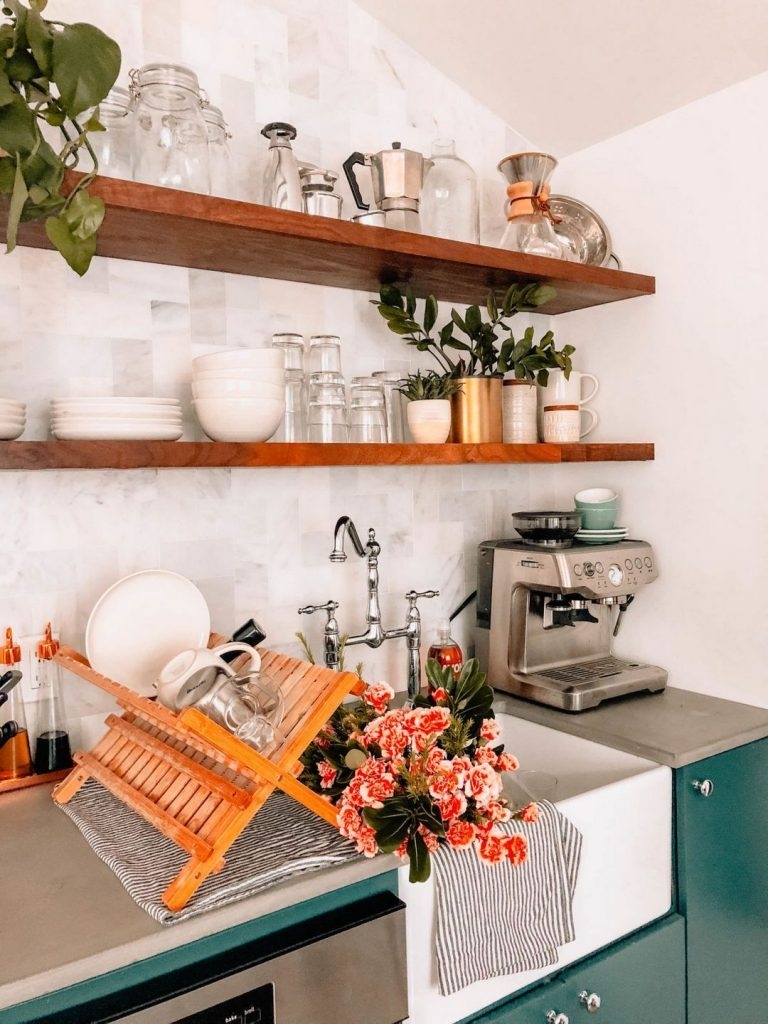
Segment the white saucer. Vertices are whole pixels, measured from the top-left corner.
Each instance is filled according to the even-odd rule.
[[[92,610],[86,627],[85,644],[88,660],[96,671],[147,696],[155,696],[154,683],[165,664],[184,649],[207,647],[210,631],[210,614],[203,595],[191,581],[180,575],[166,570],[147,570],[132,574],[118,581],[101,596]]]
[[[140,421],[125,423],[63,423],[58,421],[51,428],[51,432],[54,437],[61,440],[161,440],[176,441],[184,434],[182,424],[166,423],[148,423],[144,424]]]

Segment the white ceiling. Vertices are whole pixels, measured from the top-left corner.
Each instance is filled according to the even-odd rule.
[[[739,81],[768,70],[768,0],[552,0],[544,5],[502,0],[356,0],[365,9],[535,145],[561,158]]]

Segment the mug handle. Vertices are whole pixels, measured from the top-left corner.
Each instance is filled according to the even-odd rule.
[[[222,654],[230,652],[246,653],[251,656],[251,663],[249,666],[249,671],[258,671],[260,667],[261,661],[259,652],[252,647],[244,643],[236,642],[228,642],[212,649],[212,653],[220,657]],[[226,667],[225,671],[230,678],[236,676],[237,672],[231,668],[229,664],[225,663]]]
[[[579,405],[584,405],[593,399],[597,394],[599,390],[599,381],[595,375],[588,373],[582,372],[580,378],[580,385],[583,385],[584,380],[590,380],[593,384],[593,390],[588,395],[580,397]]]
[[[583,408],[579,410],[581,416],[587,416],[591,418],[591,422],[585,429],[581,429],[579,437],[583,438],[595,429],[599,422],[598,414],[594,410],[587,408]]]

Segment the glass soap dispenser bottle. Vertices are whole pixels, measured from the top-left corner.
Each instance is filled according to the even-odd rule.
[[[41,774],[69,769],[73,766],[68,732],[64,729],[64,715],[60,688],[61,684],[59,664],[53,660],[59,648],[59,642],[53,638],[50,621],[46,626],[44,636],[37,646],[37,671],[41,697],[39,704],[37,734],[34,757],[34,768],[37,773]]]
[[[15,685],[7,694],[7,698],[0,710],[0,780],[19,779],[32,774],[31,754],[26,716],[19,686]],[[0,676],[9,671],[19,671],[21,656],[20,646],[14,643],[12,629],[7,627],[5,637],[5,644],[0,650]]]
[[[435,659],[441,667],[451,666],[456,679],[460,673],[463,665],[463,654],[459,645],[450,635],[450,621],[446,618],[438,622],[436,639],[429,648],[427,657]],[[428,693],[432,694],[433,688],[430,681]]]
[[[423,234],[473,243],[479,242],[479,214],[477,178],[471,166],[456,155],[454,140],[441,138],[434,141],[432,145],[431,163],[423,184],[420,205],[421,228]]]

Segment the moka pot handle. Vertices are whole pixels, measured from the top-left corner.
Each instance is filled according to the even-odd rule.
[[[354,168],[356,164],[366,166],[366,159],[365,155],[359,152],[354,152],[345,160],[342,166],[353,196],[355,202],[358,208],[363,211],[368,211],[370,208],[370,204],[364,203]]]

